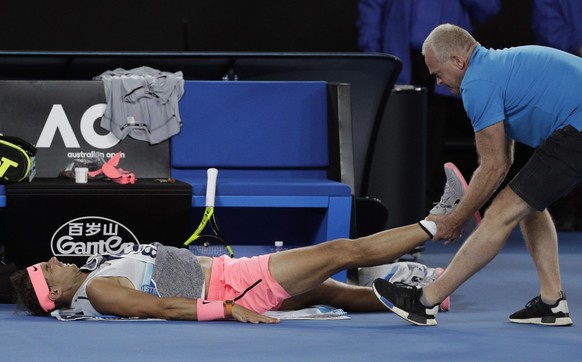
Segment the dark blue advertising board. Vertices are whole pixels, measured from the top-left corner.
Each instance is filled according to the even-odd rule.
[[[120,141],[99,125],[106,106],[103,85],[100,81],[0,81],[0,133],[21,138],[36,146],[36,175],[32,180],[6,185],[6,206],[2,208],[1,219],[0,245],[4,246],[6,260],[22,267],[56,256],[60,260],[82,265],[89,256],[98,253],[115,253],[130,245],[159,242],[180,247],[190,234],[191,185],[177,181],[173,183],[159,181],[169,178],[169,140],[155,145],[129,138]],[[119,152],[121,156],[118,166],[135,174],[137,181],[133,184],[119,184],[107,179],[89,179],[88,183],[76,183],[74,179],[56,177],[74,160],[102,157],[106,160]]]

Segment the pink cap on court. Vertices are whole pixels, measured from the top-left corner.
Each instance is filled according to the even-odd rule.
[[[44,311],[49,312],[56,308],[55,303],[49,297],[49,288],[44,275],[41,268],[41,264],[39,263],[34,265],[27,268],[28,273],[30,278],[36,295],[38,300],[41,307]]]

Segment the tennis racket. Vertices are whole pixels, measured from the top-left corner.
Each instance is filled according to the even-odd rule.
[[[234,258],[234,254],[231,248],[221,236],[216,220],[214,212],[216,187],[218,171],[216,168],[211,168],[207,170],[207,183],[205,205],[205,210],[201,221],[194,233],[188,238],[184,244],[185,246],[191,246],[189,248],[195,255],[216,256],[227,254]],[[214,234],[215,235],[200,235],[209,222]],[[195,245],[189,245],[193,242],[200,238],[204,239]],[[217,243],[214,241],[220,241]]]

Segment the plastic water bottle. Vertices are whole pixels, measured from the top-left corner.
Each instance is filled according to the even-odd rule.
[[[272,253],[274,253],[282,251],[286,249],[284,246],[284,245],[283,241],[275,241],[274,246],[272,249]]]

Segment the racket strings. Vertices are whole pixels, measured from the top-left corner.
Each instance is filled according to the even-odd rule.
[[[189,249],[197,255],[202,256],[209,256],[214,257],[223,255],[228,254],[231,258],[235,258],[234,252],[230,245],[219,235],[209,235],[201,235],[197,237],[197,242],[199,242],[199,245],[190,245]],[[209,239],[220,241],[220,245],[213,245]]]

